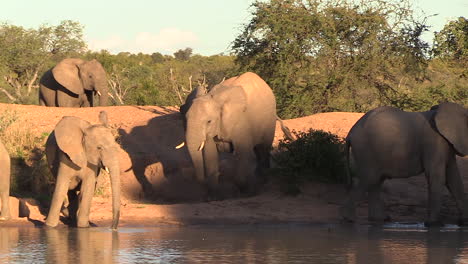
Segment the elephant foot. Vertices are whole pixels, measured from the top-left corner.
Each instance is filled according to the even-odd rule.
[[[342,218],[342,222],[347,223],[352,223],[356,222],[356,216],[355,211],[345,206],[342,206],[340,209],[340,214]]]
[[[460,218],[459,220],[458,218],[457,224],[460,226],[468,226],[468,218]]]
[[[67,207],[63,207],[61,211],[61,212],[63,215],[63,216],[68,218],[69,217],[70,217],[69,209]]]
[[[6,221],[11,219],[11,217],[9,216],[0,216],[0,221]]]
[[[89,222],[85,222],[87,223],[78,223],[77,226],[79,228],[88,228],[90,226]]]
[[[384,215],[386,216],[369,216],[368,219],[370,222],[382,223],[385,222],[389,222],[391,221],[391,217],[388,215]]]
[[[53,225],[55,224],[51,224],[46,221],[44,227],[49,228],[54,228],[58,225],[57,224]]]
[[[443,223],[439,220],[429,220],[431,221],[426,221],[424,222],[424,226],[428,228],[438,227],[442,227],[443,225]]]

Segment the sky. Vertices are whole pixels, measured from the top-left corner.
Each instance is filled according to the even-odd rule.
[[[72,20],[77,21],[84,26],[84,37],[89,49],[97,51],[105,49],[114,54],[124,51],[135,53],[141,52],[149,54],[156,52],[164,54],[172,54],[176,51],[188,47],[192,48],[194,53],[207,56],[223,53],[229,53],[232,41],[241,33],[243,26],[248,23],[251,17],[250,5],[255,0],[113,0],[76,0],[72,1],[60,0],[5,0],[0,9],[0,21],[27,28],[36,28],[43,24],[57,25],[64,20]],[[431,32],[441,30],[447,22],[461,16],[468,17],[468,0],[412,0],[414,8],[419,16],[437,14],[437,16],[429,18],[427,22],[431,27]],[[433,32],[423,36],[426,41],[432,40]]]

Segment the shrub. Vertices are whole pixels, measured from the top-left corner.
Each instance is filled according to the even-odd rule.
[[[283,191],[289,194],[296,194],[300,193],[300,184],[307,180],[311,180],[328,183],[341,183],[345,182],[346,166],[344,151],[344,141],[336,135],[320,130],[315,130],[311,129],[306,132],[299,132],[293,131],[297,139],[293,141],[288,139],[280,140],[277,154],[272,157],[279,167],[274,169],[274,175],[278,175],[283,183]]]
[[[50,191],[53,181],[49,171],[44,151],[44,142],[48,135],[47,133],[37,136],[33,133],[33,129],[32,125],[24,120],[21,114],[14,110],[7,109],[0,113],[0,138],[9,153],[11,160],[11,186],[10,193],[14,196],[34,196],[34,198],[39,198],[37,196],[42,194],[47,196]]]

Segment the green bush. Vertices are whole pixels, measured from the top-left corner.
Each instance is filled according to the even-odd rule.
[[[293,131],[297,139],[293,141],[289,139],[284,139],[279,142],[278,153],[272,157],[279,167],[274,169],[274,175],[278,175],[283,183],[283,191],[289,194],[296,194],[300,193],[300,184],[307,180],[311,180],[328,183],[344,183],[346,174],[346,162],[344,152],[344,141],[336,135],[320,130],[315,130],[311,129],[306,132],[297,132]]]

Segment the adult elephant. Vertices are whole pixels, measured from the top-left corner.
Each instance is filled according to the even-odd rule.
[[[94,106],[93,98],[96,94],[99,98],[99,105],[103,106],[107,105],[108,99],[108,89],[106,73],[102,65],[96,60],[87,61],[76,58],[68,58],[63,60],[54,67],[46,72],[44,74],[40,80],[39,99],[39,103],[44,106],[67,107],[85,107]]]
[[[11,218],[9,206],[10,181],[10,173],[11,169],[10,168],[11,164],[10,157],[5,147],[1,141],[0,143],[0,197],[2,205],[1,208],[0,220],[8,220]]]
[[[185,134],[187,147],[193,163],[197,180],[202,183],[207,183],[211,190],[218,185],[219,177],[219,164],[218,151],[234,152],[236,164],[235,180],[238,186],[251,194],[255,192],[257,181],[256,177],[261,170],[270,166],[270,151],[274,136],[276,117],[276,102],[273,92],[266,82],[254,73],[248,72],[239,76],[228,79],[215,86],[207,93],[202,90],[194,90],[186,102],[180,109],[186,120],[186,130]]]
[[[112,192],[113,214],[112,228],[116,229],[118,224],[120,212],[120,179],[119,148],[111,131],[107,124],[107,114],[103,111],[99,115],[101,123],[93,125],[86,121],[72,116],[65,116],[58,122],[54,130],[48,138],[46,144],[46,152],[48,163],[52,173],[56,178],[56,183],[51,205],[45,225],[55,227],[58,223],[60,212],[68,191],[69,208],[75,210],[70,210],[70,216],[73,221],[76,217],[77,227],[89,227],[89,215],[92,198],[95,190],[96,181],[101,169],[109,169]]]
[[[455,200],[460,214],[460,221],[465,222],[468,217],[468,208],[465,200],[463,184],[456,162],[456,155],[463,156],[468,155],[468,110],[457,104],[447,102],[433,107],[427,112],[406,112],[393,107],[380,107],[365,114],[351,129],[346,139],[348,161],[351,153],[356,167],[357,183],[351,190],[349,199],[342,212],[345,220],[355,221],[355,202],[361,199],[364,194],[368,191],[369,207],[369,219],[375,221],[382,221],[387,218],[384,212],[383,202],[380,196],[381,186],[385,179],[410,177],[424,172],[428,183],[429,192],[429,205],[426,225],[440,224],[440,212],[444,185],[448,188]]]

